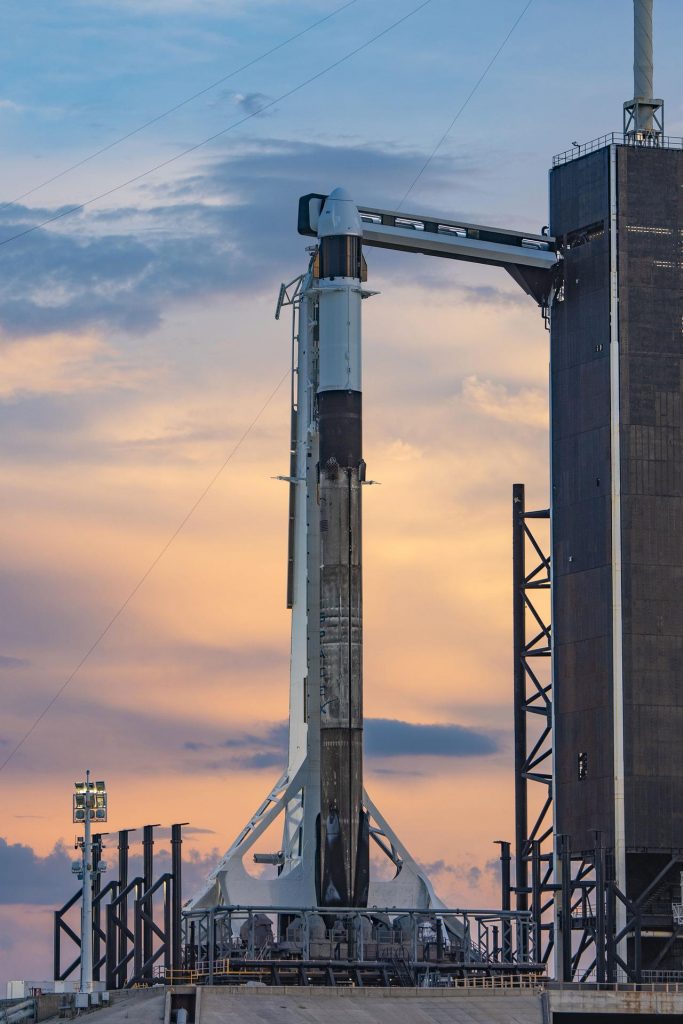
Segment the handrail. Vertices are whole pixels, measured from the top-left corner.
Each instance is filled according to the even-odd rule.
[[[239,915],[251,912],[276,913],[309,913],[323,915],[333,913],[335,917],[388,914],[392,916],[411,915],[425,919],[450,916],[466,916],[483,920],[510,919],[532,920],[531,911],[510,910],[486,908],[463,908],[440,906],[425,908],[371,905],[366,907],[336,907],[332,908],[314,905],[291,905],[275,906],[271,904],[219,904],[211,908],[185,910],[183,916],[187,919],[202,917],[212,910],[215,914],[228,914]]]
[[[608,982],[586,981],[564,982],[549,980],[544,985],[550,991],[580,991],[584,992],[595,991],[618,992],[640,992],[653,993],[662,992],[675,994],[683,992],[683,980],[673,981],[620,982]]]
[[[553,157],[552,166],[556,167],[567,163],[613,144],[631,146],[637,148],[670,149],[683,149],[683,138],[663,135],[639,139],[631,134],[612,132],[596,138],[586,143],[575,146]]]

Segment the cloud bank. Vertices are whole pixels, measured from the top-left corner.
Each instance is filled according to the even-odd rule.
[[[481,757],[497,753],[500,748],[497,735],[452,723],[442,724],[422,724],[383,718],[366,718],[364,722],[365,752],[368,759],[428,757]],[[210,754],[215,767],[229,765],[232,769],[251,770],[285,765],[288,734],[288,723],[277,723],[260,731],[237,733],[217,742],[191,739],[184,742],[184,750],[194,753]]]
[[[0,837],[0,905],[44,905],[57,907],[67,901],[79,887],[71,871],[72,862],[79,859],[78,851],[70,849],[61,841],[45,856],[38,855],[31,846],[18,843],[9,843],[4,837]],[[183,854],[183,889],[185,897],[191,895],[200,885],[220,858],[217,849],[203,855],[185,846]],[[155,875],[170,870],[171,856],[166,844],[161,844],[169,836],[169,829],[155,829]],[[129,861],[129,878],[141,875],[143,870],[142,855],[138,848],[139,842],[133,833],[130,838],[133,845]],[[107,880],[115,875],[116,861],[116,835],[109,839],[111,870],[103,877]],[[187,845],[188,837],[211,830],[185,828],[183,842]],[[105,839],[105,860],[107,855]]]
[[[200,302],[217,295],[271,291],[279,281],[283,265],[305,269],[305,241],[295,233],[298,197],[306,191],[327,190],[342,181],[360,201],[387,204],[387,197],[398,193],[418,161],[418,154],[388,145],[329,145],[273,139],[239,146],[171,185],[160,185],[148,180],[134,202],[116,209],[87,208],[42,229],[36,226],[68,209],[11,204],[0,209],[0,330],[12,337],[107,327],[129,333],[144,333],[156,328],[174,304]],[[460,176],[474,171],[469,157],[447,161],[434,160],[435,190],[450,188]],[[390,256],[391,276],[408,274],[411,280],[437,285],[440,279],[433,266],[425,275],[426,260],[399,263]],[[499,289],[464,288],[464,301],[509,301]],[[235,101],[246,107],[261,101],[260,95],[240,95]],[[387,254],[372,252],[373,265],[382,274]],[[2,243],[29,228],[36,228],[31,234]]]

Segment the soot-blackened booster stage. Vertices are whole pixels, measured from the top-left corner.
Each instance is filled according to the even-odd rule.
[[[643,965],[681,969],[681,950],[661,930],[671,935],[671,902],[679,900],[683,842],[683,150],[669,149],[662,138],[654,145],[613,144],[555,166],[550,175],[550,229],[564,258],[564,284],[552,307],[551,368],[555,810],[556,830],[567,837],[574,857],[594,849],[598,829],[617,885],[633,901],[643,898]]]
[[[320,600],[320,766],[319,903],[324,906],[366,906],[369,880],[368,824],[363,805],[363,770],[361,492],[365,466],[362,456],[361,324],[362,224],[355,204],[344,190],[338,189],[327,199],[320,216],[318,302],[319,335],[325,342],[319,346],[319,376],[317,393],[319,428]]]

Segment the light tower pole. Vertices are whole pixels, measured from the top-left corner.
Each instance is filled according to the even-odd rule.
[[[89,807],[89,796],[86,796],[86,811],[84,823],[84,840],[82,852],[83,886],[81,914],[81,965],[80,988],[81,994],[92,992],[92,850],[91,821]],[[86,794],[90,791],[90,771],[86,772]]]
[[[100,861],[93,864],[92,821],[107,822],[107,795],[104,781],[91,782],[89,769],[84,782],[75,782],[73,798],[73,821],[84,825],[83,837],[77,837],[77,845],[81,850],[81,860],[74,863],[73,869],[82,882],[81,927],[81,956],[79,997],[76,1003],[80,1006],[88,1006],[93,989],[93,938],[92,915],[93,881],[96,875],[105,869],[105,865]]]

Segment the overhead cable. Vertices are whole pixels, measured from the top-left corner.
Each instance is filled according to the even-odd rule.
[[[43,719],[55,704],[106,636],[171,546],[245,441],[291,372],[289,368],[272,390],[252,420],[241,435],[224,461],[216,471],[190,508],[123,601],[62,684],[0,765],[0,772],[4,769],[29,738]]]
[[[534,0],[528,0],[500,45],[490,60],[467,96],[457,111],[450,124],[426,159],[396,207],[399,210],[433,160],[439,150],[450,134],[453,128],[475,94],[522,19]]]
[[[138,174],[80,203],[62,210],[38,223],[0,240],[0,246],[7,244],[77,212],[135,183],[151,174],[168,166],[214,141],[299,92],[367,48],[430,4],[433,0],[423,0],[418,5],[355,48],[290,89],[212,135]]]
[[[271,392],[259,411],[240,437],[227,457],[121,604],[84,654],[72,671],[2,762],[0,762],[1,773],[33,733],[107,635],[173,543],[246,439],[290,373],[288,369]],[[104,197],[111,194],[198,149],[279,102],[289,97],[363,50],[427,6],[433,0],[423,0],[417,6],[347,54],[255,111],[210,137],[117,186],[20,233],[0,241],[0,246],[27,234],[53,221],[78,211]]]
[[[176,104],[111,142],[93,152],[66,168],[11,200],[0,204],[0,210],[17,203],[89,162],[162,120],[209,92],[300,38],[358,2],[358,0],[349,0],[331,12],[217,80],[182,100]]]

